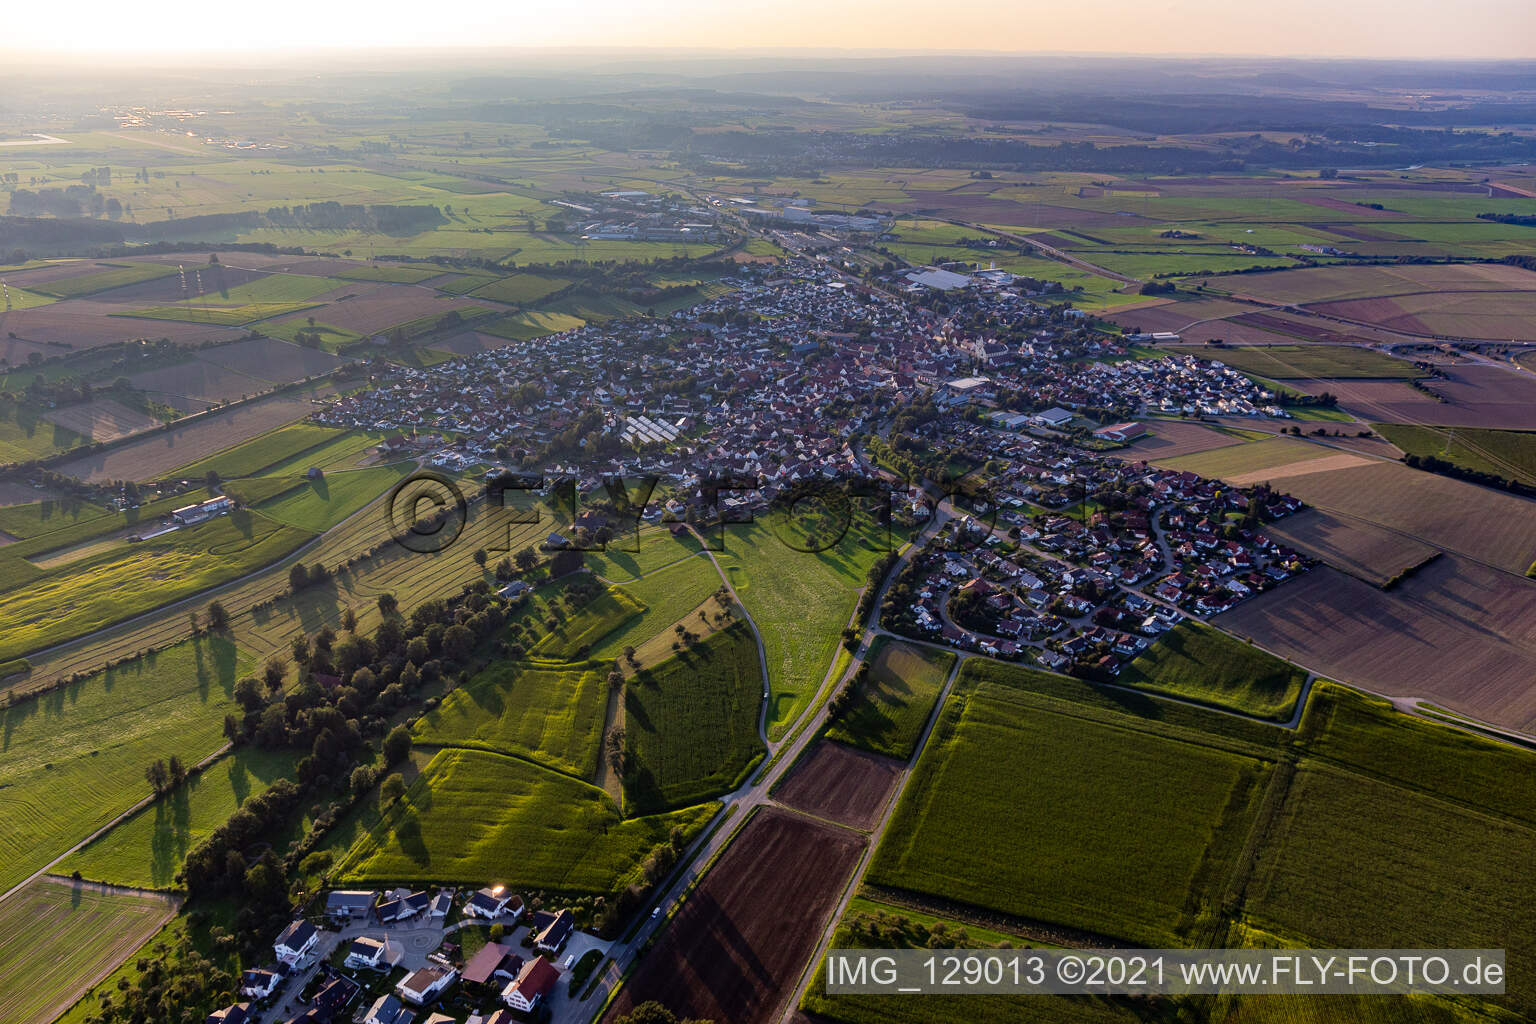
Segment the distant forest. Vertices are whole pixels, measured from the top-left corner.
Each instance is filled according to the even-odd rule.
[[[202,238],[264,228],[296,228],[355,231],[407,236],[430,230],[448,222],[438,207],[429,205],[351,205],[334,202],[320,202],[237,213],[204,215],[137,223],[122,220],[123,210],[114,197],[106,199],[90,185],[71,185],[64,188],[16,189],[11,196],[9,216],[0,217],[0,245],[56,246],[74,244],[104,245]]]

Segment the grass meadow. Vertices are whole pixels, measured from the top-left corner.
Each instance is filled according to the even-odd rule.
[[[290,776],[298,759],[297,752],[284,750],[268,751],[248,746],[223,757],[68,858],[58,869],[60,873],[78,872],[87,880],[145,889],[171,889],[188,852],[215,829],[226,822],[247,797],[257,795],[277,779]]]
[[[755,640],[745,625],[738,622],[652,668],[640,670],[626,685],[624,695],[624,724],[632,770],[625,778],[625,812],[648,813],[702,801],[730,789],[747,764],[764,751],[757,730],[762,698],[761,670]]]
[[[644,610],[643,605],[624,591],[611,587],[593,600],[585,604],[544,634],[529,651],[530,657],[543,660],[562,662],[584,657],[600,639],[632,619],[639,617]]]
[[[537,665],[501,661],[475,675],[469,682],[450,691],[438,707],[424,714],[414,727],[416,743],[426,746],[463,746],[529,757],[576,777],[590,778],[597,766],[607,699],[606,672],[598,665]]]
[[[666,814],[625,820],[602,790],[522,759],[478,750],[446,749],[438,752],[402,798],[339,859],[334,875],[349,884],[501,883],[517,890],[541,890],[574,896],[599,895],[611,898],[638,878],[639,866],[654,848],[668,841],[673,829],[695,835],[713,815],[716,805],[704,805]]]
[[[224,715],[234,709],[233,686],[239,675],[249,667],[227,639],[202,636],[34,698],[21,700],[0,710],[0,832],[0,892],[9,888],[151,793],[143,773],[152,761],[174,755],[190,766],[220,748]]]
[[[875,546],[887,540],[877,528],[847,530],[836,545],[819,553],[800,550],[784,539],[793,528],[776,519],[726,527],[725,550],[716,555],[760,631],[766,648],[771,685],[768,725],[770,738],[781,737],[815,697],[834,658],[838,643],[869,569],[883,552]],[[891,537],[890,546],[897,547],[901,538]]]
[[[881,637],[872,660],[869,681],[847,712],[827,732],[828,738],[901,760],[910,758],[955,659],[955,655]]]
[[[1283,721],[1290,718],[1306,678],[1306,672],[1273,655],[1202,623],[1186,621],[1163,635],[1127,666],[1116,681],[1122,684],[1232,710],[1270,720]]]

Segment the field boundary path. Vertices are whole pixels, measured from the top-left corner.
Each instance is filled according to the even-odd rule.
[[[602,1013],[609,1001],[626,980],[639,955],[669,922],[674,912],[760,807],[781,807],[771,799],[770,792],[798,763],[802,754],[818,739],[830,715],[826,703],[812,703],[790,727],[785,738],[771,746],[771,754],[741,787],[720,799],[723,810],[682,858],[684,865],[654,902],[653,916],[645,918],[628,940],[611,948],[594,989],[593,1020]],[[883,580],[869,611],[859,645],[841,679],[851,678],[880,630],[878,623],[883,597],[913,554],[921,550],[929,538],[950,518],[948,510],[940,507],[902,552]],[[711,552],[706,549],[733,597],[736,592]],[[759,647],[765,681],[769,677],[760,637]]]
[[[53,868],[121,823],[153,804],[161,795],[151,793],[89,835],[0,896],[0,904],[13,897],[21,890],[39,878],[51,874]],[[188,772],[195,773],[208,767],[229,752],[233,745],[227,742],[217,750],[190,768]],[[89,883],[97,886],[103,891],[115,889],[132,892],[161,892],[158,890],[138,890],[125,887],[109,886],[103,883]],[[74,879],[65,879],[73,883]]]

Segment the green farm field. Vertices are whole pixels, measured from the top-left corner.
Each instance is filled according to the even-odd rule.
[[[280,559],[310,539],[313,535],[243,509],[217,519],[138,544],[112,544],[105,550],[49,570],[21,586],[0,594],[0,618],[11,624],[0,639],[0,661],[78,637],[245,574]]]
[[[768,729],[770,738],[780,738],[814,698],[823,681],[868,571],[883,553],[875,547],[886,542],[878,528],[849,528],[835,546],[820,552],[801,551],[780,537],[777,531],[790,529],[777,519],[728,526],[724,550],[716,555],[760,632],[766,649],[771,683]],[[901,537],[891,537],[891,547],[899,546]]]
[[[278,522],[312,533],[320,533],[330,529],[374,500],[381,497],[416,468],[414,463],[405,462],[384,466],[327,473],[315,480],[296,478],[291,488],[261,503],[258,507],[262,514]]]
[[[816,1020],[845,1024],[1013,1024],[1024,1019],[1034,1024],[1129,1024],[1143,1019],[1129,1008],[1103,999],[1074,999],[1052,996],[948,995],[938,998],[914,998],[908,995],[827,995],[823,960],[799,1006]],[[929,937],[937,934],[941,944],[969,949],[997,947],[1006,942],[1016,949],[1025,946],[1025,940],[871,900],[855,898],[840,921],[831,944],[834,949],[880,948],[887,949],[928,948]],[[934,925],[942,925],[945,931],[933,932]]]
[[[1506,948],[1510,978],[1531,977],[1536,968],[1536,924],[1523,897],[1528,866],[1536,856],[1536,789],[1513,780],[1530,780],[1536,772],[1536,754],[1402,716],[1384,702],[1331,684],[1319,684],[1302,725],[1303,756],[1283,801],[1267,825],[1244,899],[1245,923],[1273,942],[1346,947],[1368,942],[1390,947],[1422,944],[1426,935],[1453,947]],[[1536,990],[1512,983],[1508,995],[1485,1000],[1527,1017],[1536,1012]]]
[[[257,795],[277,779],[290,776],[299,755],[292,751],[265,751],[253,747],[240,749],[210,764],[200,772],[68,858],[58,869],[60,873],[78,872],[86,880],[145,889],[172,889],[187,852],[219,826],[225,823],[247,797]]]
[[[124,264],[106,263],[96,264],[97,269],[91,272],[65,278],[37,286],[34,290],[59,299],[78,298],[96,294],[116,288],[175,275],[179,272],[175,266],[155,263],[137,262]]]
[[[596,598],[580,607],[568,618],[562,620],[535,643],[529,653],[532,658],[561,662],[584,658],[598,641],[627,622],[640,616],[644,610],[643,606],[625,591],[610,587]]]
[[[343,436],[345,430],[306,423],[295,423],[278,429],[181,468],[175,473],[183,478],[197,479],[212,469],[225,479],[255,475],[277,464]]]
[[[107,974],[165,924],[176,911],[176,904],[165,897],[149,894],[99,890],[62,880],[47,878],[37,880],[0,905],[0,969],[8,980],[0,992],[0,1019],[21,1024],[52,1021],[103,976]]]
[[[483,285],[468,293],[471,297],[519,305],[534,303],[571,284],[568,279],[525,273],[497,279]]]
[[[1172,469],[1193,472],[1208,478],[1221,479],[1285,467],[1289,473],[1291,467],[1310,461],[1319,460],[1339,454],[1336,450],[1325,448],[1303,440],[1284,437],[1274,437],[1263,440],[1247,442],[1157,461],[1158,465]]]
[[[154,320],[167,320],[209,325],[235,327],[315,308],[319,304],[303,302],[264,302],[218,306],[190,306],[162,305],[114,315]]]
[[[468,747],[531,758],[570,775],[589,780],[597,768],[607,697],[606,671],[599,664],[535,665],[508,661],[495,663],[448,693],[437,708],[424,713],[413,729],[417,743],[423,746]]]
[[[652,668],[640,670],[630,679],[624,690],[624,725],[631,768],[624,780],[626,813],[643,814],[699,802],[729,790],[744,768],[763,751],[757,729],[762,700],[762,681],[756,641],[745,625],[738,622]]]
[[[0,531],[21,539],[34,537],[70,526],[103,518],[108,514],[107,510],[96,504],[73,498],[56,499],[51,498],[29,504],[0,507]]]
[[[441,275],[441,271],[434,268],[421,268],[404,265],[378,264],[362,264],[335,274],[336,278],[349,281],[407,284],[419,283]]]
[[[462,883],[479,885],[491,880],[515,889],[613,897],[637,879],[643,860],[677,828],[691,838],[712,817],[716,805],[705,805],[661,815],[625,820],[602,790],[518,758],[476,750],[444,749],[437,754],[400,800],[339,859],[334,875],[350,883]]]
[[[1488,473],[1530,484],[1536,483],[1536,432],[1474,428],[1442,428],[1405,424],[1374,423],[1372,428],[1405,453],[1423,457],[1432,456],[1471,470]]]
[[[0,463],[23,462],[59,453],[89,442],[89,438],[46,420],[42,416],[43,410],[30,403],[0,396]]]
[[[955,660],[955,654],[920,647],[887,638],[879,638],[877,650],[869,661],[871,668],[869,681],[849,710],[826,732],[829,738],[901,760],[910,758]]]
[[[1290,718],[1306,678],[1306,671],[1203,623],[1186,621],[1163,635],[1125,668],[1115,681],[1155,693],[1187,699],[1277,722]]]
[[[38,697],[19,700],[0,710],[0,732],[5,738],[5,757],[0,762],[0,788],[7,796],[0,804],[0,891],[10,888],[151,793],[143,771],[154,760],[175,755],[191,766],[223,745],[223,717],[235,708],[232,697],[235,680],[248,665],[226,639],[201,637],[94,675]],[[57,799],[60,792],[72,794],[68,801]]]
[[[1406,379],[1419,376],[1420,372],[1410,362],[1362,347],[1322,344],[1272,345],[1230,346],[1214,351],[1198,346],[1169,346],[1169,350],[1217,360],[1242,372],[1278,380],[1320,378]]]
[[[1027,669],[963,669],[960,686],[945,708],[868,871],[867,882],[1154,946],[1190,944],[1215,935],[1222,894],[1258,805],[1270,767],[1264,760],[1225,749],[1217,739],[1133,715],[1099,710],[1044,695],[1053,682]],[[1008,681],[1021,677],[1037,690],[1015,689]]]

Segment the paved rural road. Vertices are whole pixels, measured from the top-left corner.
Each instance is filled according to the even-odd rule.
[[[686,864],[654,904],[664,912],[659,916],[647,918],[627,942],[612,947],[598,986],[605,996],[592,999],[594,1016],[606,1005],[606,994],[612,992],[623,980],[643,947],[666,925],[668,917],[726,847],[733,841],[755,809],[772,803],[769,792],[794,767],[805,750],[818,738],[829,716],[825,701],[803,713],[798,728],[793,727],[787,738],[769,746],[770,752],[764,763],[742,787],[720,799],[725,806],[712,828],[685,855]],[[877,625],[881,604],[889,588],[910,559],[950,517],[952,511],[941,507],[899,556],[872,603],[858,649],[837,684],[841,685],[855,673],[876,636],[884,634]],[[765,682],[769,679],[760,634],[758,640]],[[733,597],[737,595],[717,561],[716,568]]]

